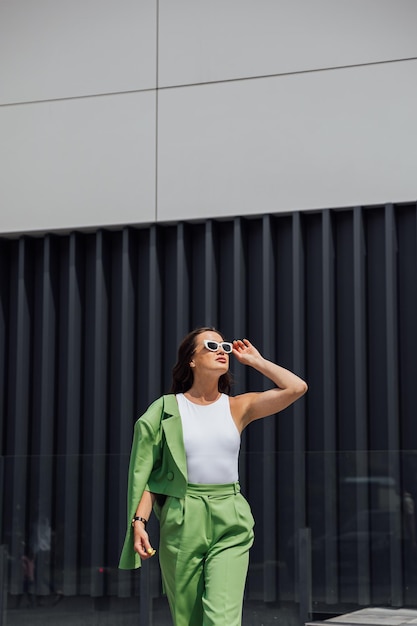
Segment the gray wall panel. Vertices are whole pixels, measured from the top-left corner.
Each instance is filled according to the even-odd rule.
[[[414,139],[417,129],[415,111],[417,104],[417,61],[381,65],[218,84],[169,89],[160,92],[158,110],[158,220],[189,219],[338,206],[383,203],[392,198],[399,202],[417,198],[417,185],[414,173],[417,151]]]
[[[112,225],[153,221],[155,217],[155,147],[156,101],[154,92],[138,93],[40,103],[0,108],[0,134],[2,138],[0,157],[0,232],[34,231],[85,228],[99,224]]]
[[[269,0],[212,0],[209,4],[203,0],[159,0],[159,87],[255,77],[393,60],[417,56],[417,44],[413,29],[417,18],[417,8],[414,0],[400,0],[394,3],[390,0],[343,0],[336,2],[329,0],[316,0],[312,3],[301,0],[281,0],[273,2]]]
[[[0,7],[0,104],[56,99],[154,88],[156,83],[156,0],[88,0],[75,0],[71,2],[48,0],[2,0]]]
[[[361,204],[412,201],[417,197],[415,174],[416,42],[413,31],[417,8],[414,0],[367,0],[302,2],[254,0],[220,2],[147,0],[53,2],[49,0],[4,0],[0,4],[0,233],[45,232],[226,216],[259,214]]]

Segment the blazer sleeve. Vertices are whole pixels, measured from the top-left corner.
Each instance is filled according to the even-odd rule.
[[[161,437],[160,428],[155,428],[155,423],[159,423],[157,417],[162,415],[163,401],[159,399],[151,405],[145,414],[135,423],[133,440],[130,457],[128,476],[127,501],[127,528],[119,563],[119,569],[134,569],[141,566],[141,560],[138,554],[133,550],[133,530],[131,522],[154,467],[160,463],[161,447]]]

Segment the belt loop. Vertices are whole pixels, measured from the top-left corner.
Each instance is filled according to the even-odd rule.
[[[234,493],[236,496],[239,492],[240,494],[240,486],[239,482],[235,482],[234,485]]]

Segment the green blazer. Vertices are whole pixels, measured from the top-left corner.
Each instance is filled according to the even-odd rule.
[[[144,490],[148,490],[153,493],[180,498],[185,496],[187,485],[187,473],[185,452],[181,420],[175,395],[171,394],[157,399],[135,423],[128,476],[127,519],[127,530],[119,562],[119,569],[132,569],[140,567],[142,561],[133,548],[133,530],[131,523]],[[154,512],[159,516],[159,505],[155,503]]]

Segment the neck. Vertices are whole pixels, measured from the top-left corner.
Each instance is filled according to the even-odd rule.
[[[201,403],[210,403],[216,401],[221,395],[218,389],[218,381],[216,380],[215,384],[210,385],[204,384],[200,384],[195,380],[192,386],[186,393],[187,396],[195,401],[199,401]]]

